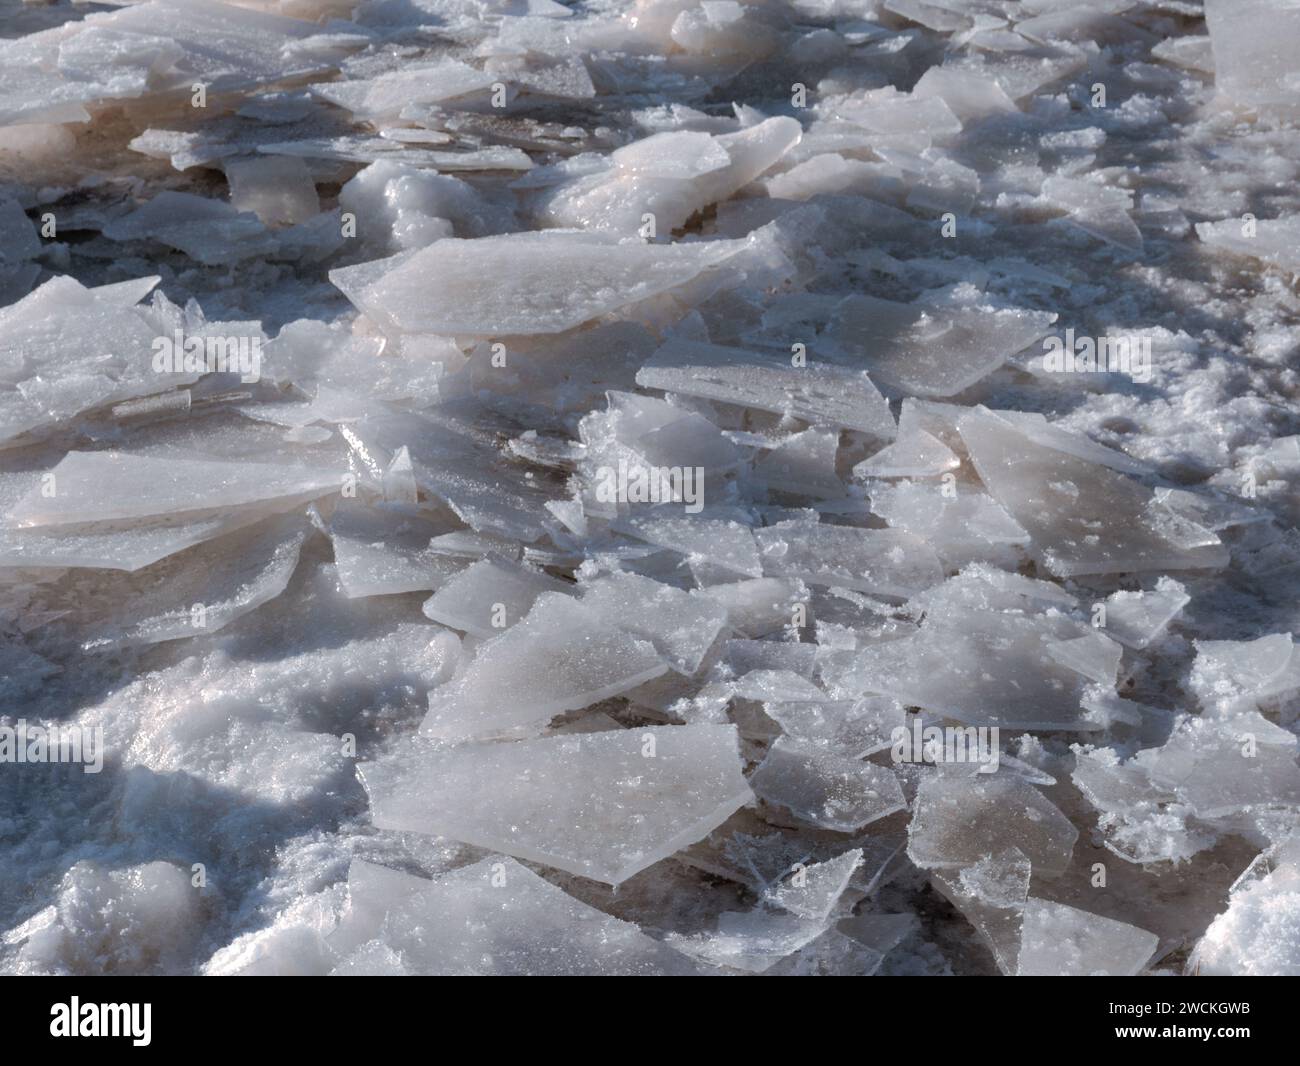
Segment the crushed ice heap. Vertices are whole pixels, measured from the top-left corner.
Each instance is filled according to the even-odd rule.
[[[1300,9],[1288,0],[113,0],[101,5],[0,3],[0,971],[22,973],[1039,975],[1300,973],[1300,374],[1300,76]]]

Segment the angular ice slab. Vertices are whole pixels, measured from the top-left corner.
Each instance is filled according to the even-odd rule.
[[[158,282],[158,277],[146,278],[125,290],[86,288],[70,277],[57,276],[9,307],[0,308],[0,443],[28,432],[59,424],[93,408],[154,393],[164,393],[197,380],[199,373],[161,375],[153,371],[154,341],[161,332],[147,309],[132,306]]]
[[[1183,585],[1169,577],[1162,576],[1152,590],[1133,592],[1120,590],[1114,593],[1105,600],[1105,634],[1130,648],[1142,649],[1162,634],[1170,623],[1190,600]]]
[[[773,701],[792,702],[821,701],[825,699],[824,693],[808,679],[792,671],[780,669],[757,669],[748,671],[731,685],[732,691],[739,698],[752,701],[768,703]]]
[[[1296,764],[1297,742],[1293,734],[1271,723],[1255,711],[1222,718],[1192,717],[1183,719],[1163,747],[1144,749],[1133,761],[1137,768],[1146,772],[1157,786],[1172,792],[1202,820],[1223,819],[1259,808],[1300,806],[1300,767]]]
[[[86,27],[85,33],[93,35],[103,31],[169,39],[185,51],[175,79],[187,89],[195,81],[202,81],[213,91],[222,91],[290,78],[328,68],[330,60],[292,46],[320,31],[312,22],[278,16],[210,0],[152,0],[119,11]]]
[[[827,337],[848,355],[862,359],[872,376],[912,396],[947,397],[956,395],[988,375],[1013,356],[1048,335],[1056,313],[1011,309],[938,307],[917,303],[908,304],[857,295],[846,297],[836,309]]]
[[[398,594],[436,589],[461,572],[467,564],[466,560],[431,550],[429,544],[439,527],[401,511],[368,507],[345,498],[334,511],[329,527],[340,585],[348,598]]]
[[[1117,660],[1119,646],[1098,636],[1092,628],[1052,610],[1029,610],[1030,604],[1013,594],[1003,603],[995,587],[959,576],[934,589],[919,605],[926,613],[919,631],[902,639],[867,645],[840,668],[823,672],[829,687],[838,696],[849,697],[870,691],[974,725],[1032,729],[1092,729],[1100,727],[1081,702],[1096,677],[1090,675],[1095,656],[1068,655],[1069,642],[1081,638],[1110,645]]]
[[[1044,181],[1040,195],[1046,203],[1068,212],[1068,221],[1093,237],[1127,250],[1140,253],[1144,247],[1141,233],[1130,214],[1132,206],[1132,193],[1126,189],[1109,186],[1089,180],[1067,177],[1053,176]]]
[[[80,567],[111,570],[135,571],[199,543],[261,520],[268,512],[252,511],[176,523],[124,524],[121,529],[103,523],[89,528],[83,526],[24,529],[0,528],[0,567],[30,567],[49,568]]]
[[[943,442],[917,426],[908,436],[900,435],[898,440],[875,453],[853,468],[853,475],[860,478],[873,477],[932,477],[960,467],[960,460]]]
[[[1149,466],[1115,449],[1099,444],[1084,434],[1068,430],[1048,422],[1044,416],[1036,413],[1007,410],[998,410],[997,417],[1009,423],[1036,444],[1125,473],[1141,476],[1151,475],[1153,471]]]
[[[717,602],[696,591],[688,592],[634,573],[615,573],[582,586],[580,604],[604,621],[608,629],[621,628],[632,635],[649,641],[676,672],[687,676],[694,674],[726,623],[728,614]]]
[[[572,587],[546,574],[513,561],[489,557],[474,563],[445,582],[423,606],[425,616],[444,625],[478,637],[489,638],[496,636],[526,616],[539,596],[545,593],[572,594]]]
[[[1012,567],[1020,560],[1020,549],[1030,543],[1029,534],[989,495],[962,485],[959,491],[951,492],[936,482],[907,481],[895,484],[868,484],[872,511],[885,519],[889,526],[925,541],[949,567],[958,567],[978,560]]]
[[[685,517],[678,515],[653,513],[635,515],[613,523],[614,528],[649,543],[702,559],[730,571],[754,577],[760,577],[763,571],[753,534],[749,527],[733,520],[711,518],[704,515]]]
[[[455,60],[447,59],[432,63],[403,65],[400,69],[372,78],[365,78],[313,85],[310,92],[365,119],[385,117],[395,118],[408,105],[435,103],[482,92],[492,86],[496,77]]]
[[[476,531],[529,542],[536,541],[547,531],[545,503],[564,498],[561,486],[551,486],[523,464],[509,460],[503,450],[497,426],[472,410],[460,413],[445,404],[430,415],[391,409],[351,424],[346,434],[359,460],[377,471],[389,465],[401,449],[406,447],[415,481],[421,489],[446,501],[455,513]]]
[[[943,581],[943,570],[936,555],[924,541],[900,531],[841,526],[796,520],[754,530],[765,569],[770,575],[797,578],[810,584],[845,588],[903,599]]]
[[[239,211],[252,211],[266,226],[283,226],[306,222],[320,212],[320,206],[315,186],[308,169],[300,158],[259,156],[251,159],[233,159],[225,162],[225,171],[231,192],[231,204]]]
[[[102,649],[127,644],[145,644],[201,636],[218,630],[284,592],[298,563],[300,550],[310,530],[304,518],[285,515],[243,532],[237,532],[133,573],[113,575],[79,598],[78,610],[95,619],[78,632],[84,649]],[[195,553],[202,553],[208,558],[201,564]]]
[[[1195,228],[1200,241],[1213,248],[1220,249],[1236,255],[1254,258],[1291,274],[1300,273],[1300,214],[1271,219],[1237,219],[1228,219],[1217,222],[1198,223]],[[1300,108],[1300,86],[1297,86],[1297,108]]]
[[[660,348],[637,374],[636,381],[641,386],[798,417],[816,425],[858,430],[890,440],[897,430],[887,403],[866,374],[815,362],[799,367],[791,365],[791,358],[675,338]]]
[[[834,116],[863,127],[886,143],[899,143],[913,146],[918,149],[928,146],[932,140],[944,140],[961,132],[962,123],[940,97],[919,98],[887,87],[847,97],[835,102]]]
[[[652,174],[660,177],[683,179],[695,178],[728,166],[731,160],[720,139],[708,133],[684,131],[658,133],[615,149],[610,155],[612,162],[623,171]]]
[[[376,827],[445,836],[615,885],[707,835],[753,797],[743,775],[735,727],[729,724],[655,727],[456,748],[437,752],[420,751],[363,765],[359,770],[369,795]]]
[[[348,874],[348,908],[327,943],[332,951],[353,963],[346,971],[355,974],[403,972],[416,975],[613,976],[687,975],[697,971],[688,958],[644,934],[634,925],[591,908],[513,860],[494,856],[428,880],[354,859]],[[368,953],[366,947],[382,943],[385,953]]]
[[[793,579],[755,578],[747,580],[711,586],[703,590],[706,595],[722,604],[727,611],[730,625],[737,632],[747,636],[760,637],[774,632],[791,623],[797,605],[805,602],[808,588],[801,582]]]
[[[678,950],[713,966],[725,967],[753,974],[764,973],[783,959],[811,943],[826,930],[826,925],[820,921],[758,909],[746,912],[728,911],[719,916],[716,933],[706,933],[688,937],[676,935],[669,938],[668,943]]]
[[[17,201],[0,193],[0,278],[8,270],[25,261],[39,256],[42,250],[39,232]]]
[[[970,866],[955,870],[936,870],[931,875],[931,884],[953,904],[971,924],[992,953],[999,970],[1005,975],[1014,975],[1019,948],[1023,909],[1028,895],[1031,877],[1031,864],[1021,851],[1013,847],[1005,851],[989,855]]]
[[[815,921],[826,921],[839,902],[856,870],[862,863],[863,851],[858,847],[824,862],[808,865],[798,864],[791,875],[771,887],[764,895],[765,901],[780,907],[804,919]]]
[[[839,500],[846,495],[844,484],[836,469],[840,440],[840,430],[811,427],[775,442],[774,446],[753,463],[754,479],[769,491],[788,494],[805,499],[824,501]]]
[[[1292,59],[1300,45],[1300,12],[1293,5],[1265,0],[1205,0],[1205,17],[1213,51],[1216,89],[1231,102],[1257,109],[1293,116],[1300,108],[1300,79]]]
[[[891,746],[893,731],[905,724],[906,714],[901,703],[879,696],[869,696],[859,700],[829,700],[819,692],[818,699],[764,701],[764,712],[778,724],[789,738],[803,747],[823,750],[856,760]]]
[[[0,566],[49,568],[80,567],[110,570],[135,571],[199,543],[259,521],[278,510],[273,504],[261,509],[248,509],[195,520],[146,518],[112,523],[94,523],[65,526],[18,528],[0,526]],[[0,473],[0,514],[7,515],[18,501],[40,489],[42,474],[38,470],[12,474]]]
[[[131,519],[167,517],[197,518],[273,504],[282,510],[341,489],[346,473],[277,464],[226,462],[163,458],[117,452],[71,452],[52,470],[52,495],[42,485],[33,489],[8,515],[10,525],[22,527],[52,527],[89,523],[108,523]]]
[[[670,668],[650,643],[610,626],[606,618],[562,593],[543,593],[525,619],[481,647],[471,665],[453,680],[430,693],[429,709],[420,730],[430,737],[452,740],[518,735],[539,731],[549,719],[562,712],[579,709],[624,692],[666,672]]]
[[[183,252],[204,265],[225,265],[256,256],[264,256],[275,250],[275,240],[258,216],[250,211],[242,211],[232,204],[191,194],[168,190],[161,193],[132,213],[114,221],[105,227],[105,235],[117,241],[154,240]]]
[[[203,83],[210,92],[224,92],[323,71],[333,64],[305,44],[320,28],[309,22],[210,0],[152,0],[109,12],[97,12],[79,22],[35,37],[44,39],[40,67],[33,67],[32,50],[22,48],[28,41],[0,42],[10,48],[0,48],[0,84],[7,89],[0,124],[43,122],[84,122],[88,114],[79,104],[142,96],[147,93],[183,90],[187,96],[193,83]]]
[[[662,508],[660,513],[698,513],[705,502],[705,487],[721,482],[740,463],[740,451],[711,420],[665,401],[634,393],[610,390],[606,395],[608,411],[590,413],[578,424],[583,450],[580,465],[584,483],[584,506],[588,512],[610,517],[634,504],[639,512],[647,502],[679,501],[683,506]],[[689,481],[685,475],[672,477],[667,484],[651,476],[666,470],[692,471]]]
[[[979,407],[959,420],[959,429],[980,478],[992,494],[1032,536],[1031,554],[1055,575],[1063,577],[1135,571],[1221,567],[1229,561],[1227,551],[1214,533],[1174,514],[1155,500],[1153,491],[1122,474],[1035,440],[989,410]]]
[[[1024,909],[1017,975],[1022,976],[1137,976],[1150,961],[1160,941],[1156,935],[1132,925],[1062,904],[1030,897]]]
[[[1196,641],[1197,653],[1190,680],[1190,687],[1205,708],[1229,710],[1250,709],[1256,701],[1300,686],[1300,667],[1292,636],[1287,633],[1275,633],[1249,641]]]
[[[896,776],[886,767],[837,755],[818,748],[801,746],[783,737],[776,741],[750,780],[754,793],[767,802],[786,809],[800,821],[825,829],[851,832],[906,807],[906,801]]]
[[[682,227],[695,212],[729,197],[765,172],[798,142],[802,133],[797,120],[784,116],[771,118],[738,132],[716,136],[698,132],[678,131],[656,134],[616,150],[611,156],[613,166],[596,174],[571,180],[546,197],[539,215],[546,224],[612,232],[628,238],[637,235],[647,214],[653,216],[656,232],[664,236]]]
[[[563,332],[622,307],[681,286],[738,252],[745,241],[720,241],[675,245],[613,243],[578,233],[518,233],[474,240],[445,239],[411,254],[331,271],[330,278],[356,306],[391,333],[428,333],[496,336]]]
[[[995,80],[967,71],[940,66],[931,66],[913,88],[912,96],[919,99],[934,97],[941,99],[965,125],[995,115],[1015,114],[1018,110],[1016,105]]]
[[[999,773],[988,775],[934,775],[926,778],[917,794],[909,836],[908,853],[914,863],[926,869],[951,869],[971,866],[986,857],[1017,848],[1030,861],[1035,876],[1058,878],[1068,867],[1079,831],[1052,802],[1023,778]]]

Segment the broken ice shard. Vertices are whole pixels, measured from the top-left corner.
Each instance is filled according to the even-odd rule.
[[[513,462],[502,452],[496,427],[484,417],[474,420],[446,404],[438,409],[436,417],[388,408],[349,426],[354,449],[359,449],[372,462],[388,465],[400,450],[406,447],[414,479],[421,489],[446,501],[455,513],[476,531],[531,542],[547,533],[545,503],[564,498],[561,486],[552,486],[519,463]]]
[[[1159,937],[1133,925],[1046,900],[1030,898],[1025,905],[1017,972],[1021,976],[1135,976],[1143,970],[1156,950]]]
[[[1175,514],[1156,501],[1153,492],[1131,478],[1031,438],[987,409],[979,408],[961,418],[959,429],[979,476],[991,494],[1032,535],[1031,553],[1056,575],[1063,577],[1131,571],[1216,568],[1228,563],[1227,552],[1215,534]]]
[[[1275,633],[1247,641],[1197,641],[1190,687],[1205,708],[1229,712],[1251,708],[1256,702],[1300,687],[1300,656],[1296,655],[1294,639],[1287,633]]]
[[[696,591],[688,592],[637,574],[615,573],[583,585],[581,603],[611,629],[621,628],[634,636],[650,641],[675,671],[688,676],[694,674],[726,623],[728,614],[717,602]]]
[[[1189,716],[1180,721],[1167,742],[1162,747],[1145,749],[1135,758],[1136,766],[1147,773],[1156,786],[1172,792],[1202,820],[1221,819],[1254,809],[1275,806],[1291,807],[1300,805],[1300,766],[1296,765],[1297,741],[1291,733],[1276,726],[1254,711],[1218,719]]]
[[[1031,863],[1019,849],[1012,847],[1004,851],[988,855],[972,865],[955,870],[936,870],[931,875],[931,884],[953,904],[971,924],[992,953],[1000,971],[1008,976],[1015,973],[1020,942],[1023,911],[1030,885]]]
[[[686,517],[653,512],[633,515],[614,523],[614,528],[652,544],[671,549],[685,555],[698,557],[732,572],[758,578],[762,573],[762,566],[752,531],[746,526],[733,520],[711,518],[704,515]]]
[[[71,452],[49,474],[54,491],[51,495],[39,485],[13,508],[8,518],[11,525],[23,527],[51,527],[161,517],[205,518],[219,511],[235,511],[273,504],[285,509],[341,489],[344,471],[332,472],[287,465],[164,458],[115,452]]]
[[[233,533],[133,573],[113,575],[82,596],[79,610],[93,619],[78,634],[83,647],[96,650],[126,644],[147,644],[199,636],[214,632],[284,592],[298,563],[300,550],[309,530],[305,519],[286,515],[252,528]],[[207,561],[200,567],[193,553],[203,553]]]
[[[1300,44],[1300,12],[1290,5],[1279,5],[1267,0],[1205,0],[1205,17],[1213,52],[1216,89],[1233,104],[1293,117],[1300,109],[1300,82],[1290,58]],[[1261,32],[1261,26],[1267,26],[1267,32]]]
[[[797,864],[792,874],[783,881],[773,885],[765,895],[765,900],[805,919],[825,922],[837,905],[855,871],[862,862],[863,854],[862,849],[853,849],[824,862],[809,865]]]
[[[882,449],[854,467],[853,472],[856,477],[925,477],[934,476],[960,467],[960,460],[946,445],[920,427],[916,427],[911,433],[905,436],[901,434],[898,440]]]
[[[395,594],[436,589],[461,572],[467,564],[464,559],[430,550],[430,543],[439,528],[415,515],[396,510],[367,507],[352,499],[343,499],[333,512],[329,527],[340,584],[345,594],[351,598]]]
[[[866,296],[849,296],[838,305],[827,337],[850,355],[862,357],[872,376],[912,396],[951,397],[979,381],[1013,356],[1046,336],[1056,314],[1015,309],[956,308],[899,303]]]
[[[571,179],[546,195],[537,215],[549,225],[606,231],[631,238],[643,228],[647,214],[653,218],[656,233],[665,235],[683,226],[694,213],[734,194],[776,163],[801,137],[799,122],[781,115],[733,133],[714,136],[701,132],[679,131],[656,134],[613,151],[610,158],[612,166],[592,175]]]
[[[792,521],[754,530],[766,572],[773,575],[797,578],[812,584],[846,588],[893,597],[906,598],[942,581],[943,571],[935,554],[924,541],[900,531],[859,528],[801,521]]]
[[[336,269],[329,277],[358,308],[393,334],[418,332],[498,336],[563,332],[622,307],[681,286],[735,254],[746,242],[722,241],[672,245],[609,242],[579,232],[540,232],[470,240],[444,239],[424,249],[385,260]],[[483,285],[483,278],[496,279],[492,286]]]
[[[445,101],[486,90],[496,81],[495,77],[458,61],[449,59],[433,63],[405,65],[400,69],[371,78],[360,78],[339,82],[313,85],[310,91],[316,95],[365,119],[394,118],[409,105]]]
[[[478,637],[491,638],[526,616],[542,593],[569,593],[570,586],[539,571],[509,560],[488,557],[474,563],[445,582],[423,606],[425,616],[444,625]]]
[[[1239,256],[1251,257],[1278,268],[1289,274],[1300,273],[1300,216],[1292,215],[1273,219],[1228,219],[1217,222],[1198,223],[1195,228],[1197,235],[1203,243]],[[1300,86],[1296,86],[1296,106],[1300,109]]]
[[[804,748],[821,749],[857,760],[890,747],[894,730],[904,724],[906,716],[902,704],[885,697],[872,695],[856,700],[830,700],[817,689],[815,698],[791,699],[774,696],[764,701],[764,712],[780,725],[787,737]],[[742,683],[750,681],[757,671],[746,676]],[[745,689],[738,687],[737,694],[744,696]],[[809,645],[794,645],[797,649]]]
[[[824,364],[792,366],[789,356],[779,356],[674,338],[657,351],[635,377],[640,386],[794,416],[819,426],[837,426],[862,431],[884,439],[892,439],[896,428],[886,402],[866,374]]]
[[[1095,657],[1118,659],[1118,645],[1103,639],[1090,658],[1067,654],[1060,646],[1074,640],[1097,638],[1096,630],[1053,609],[1031,609],[1031,604],[1013,592],[1004,600],[1005,592],[973,575],[954,577],[926,594],[924,622],[912,636],[861,647],[851,659],[824,673],[830,689],[841,698],[873,692],[972,724],[1005,728],[1094,729],[1100,726],[1080,703],[1089,685],[1098,680],[1092,667]]]
[[[1120,590],[1114,593],[1105,601],[1105,629],[1107,635],[1128,647],[1139,649],[1144,648],[1159,636],[1190,600],[1182,584],[1163,575],[1152,590],[1132,592]]]
[[[124,290],[114,286],[87,288],[68,276],[52,278],[12,306],[0,308],[0,443],[65,421],[92,408],[168,390],[197,380],[198,373],[170,375],[168,380],[152,371],[155,338],[162,332],[150,309],[133,307],[159,281],[157,277],[141,279]]]
[[[947,566],[954,568],[978,561],[1013,567],[1020,562],[1022,549],[1031,542],[1028,533],[989,495],[962,484],[944,486],[918,481],[907,481],[897,484],[868,484],[872,511],[885,519],[891,528],[907,533],[928,543]]]
[[[536,732],[553,716],[590,705],[632,689],[670,669],[651,643],[609,626],[605,618],[564,593],[542,593],[524,619],[480,648],[474,660],[456,679],[430,693],[428,712],[420,729],[428,736],[443,739],[482,738]]]
[[[705,933],[689,937],[677,935],[670,938],[669,943],[678,950],[709,964],[755,974],[766,972],[781,960],[809,944],[824,932],[826,927],[823,922],[759,909],[747,912],[729,911],[719,916],[716,933]]]
[[[363,766],[360,771],[371,800],[373,818],[378,827],[446,836],[615,885],[705,836],[753,797],[742,773],[736,731],[733,725],[692,725],[591,733],[427,752],[418,749]]]
[[[109,224],[105,229],[105,235],[120,241],[151,239],[179,250],[199,262],[208,265],[224,265],[255,256],[268,256],[275,248],[274,239],[259,218],[250,211],[242,211],[233,205],[195,195],[168,190],[161,193],[132,213]]]
[[[818,748],[801,746],[783,737],[777,740],[750,781],[755,794],[766,801],[786,809],[800,821],[826,829],[850,832],[906,807],[901,787],[892,771],[879,765],[834,754]]]
[[[935,775],[926,778],[917,794],[909,835],[908,854],[917,865],[931,869],[949,869],[971,866],[987,856],[1016,847],[1029,860],[1036,876],[1058,878],[1068,867],[1078,832],[1065,815],[1033,786],[1020,777],[998,773],[989,775]]]
[[[630,924],[591,908],[511,859],[491,857],[430,880],[353,859],[348,876],[349,906],[327,943],[350,973],[367,974],[580,976],[585,975],[685,975],[696,971],[689,959]],[[381,944],[386,952],[367,952],[367,946]]]

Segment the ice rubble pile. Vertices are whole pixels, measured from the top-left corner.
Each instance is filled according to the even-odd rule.
[[[1207,317],[1183,332],[1176,286],[1220,315],[1232,287],[1286,302],[1300,210],[1293,196],[1256,220],[1237,163],[1261,155],[1273,189],[1298,172],[1297,12],[1269,1],[1130,0],[643,0],[572,7],[549,0],[144,0],[88,15],[64,5],[29,11],[0,44],[0,609],[6,716],[104,729],[105,777],[43,775],[40,800],[4,765],[0,787],[23,817],[0,820],[0,865],[24,876],[0,891],[4,967],[15,970],[361,973],[1140,973],[1154,966],[1232,973],[1300,970],[1295,732],[1298,448],[1262,376],[1231,392],[1241,338]],[[1050,341],[1125,325],[1158,350],[1146,377],[1055,371],[1041,357]],[[900,758],[899,742],[938,729],[994,737],[982,763]],[[1287,344],[1262,316],[1255,363],[1277,365]],[[1159,134],[1162,163],[1144,166],[1143,145]],[[1220,195],[1189,190],[1182,162]]]

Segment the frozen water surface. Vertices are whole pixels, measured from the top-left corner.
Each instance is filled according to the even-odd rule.
[[[0,972],[26,974],[1300,974],[1297,819],[1300,809],[1300,424],[1295,375],[1300,342],[1300,11],[1291,0],[143,0],[94,4],[0,0],[0,869]],[[103,735],[99,772],[17,757],[7,737],[19,722]]]

